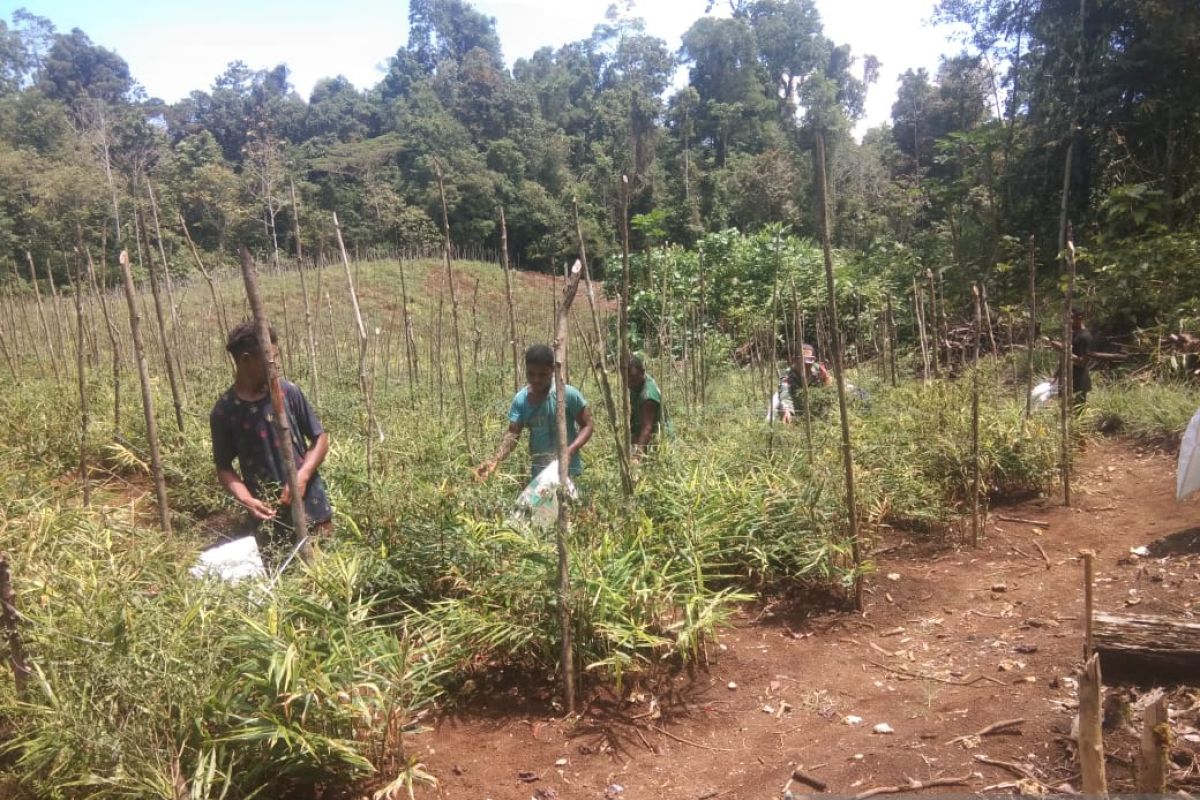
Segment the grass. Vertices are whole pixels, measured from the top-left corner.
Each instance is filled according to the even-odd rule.
[[[85,444],[101,489],[93,509],[79,509],[76,470],[80,442],[73,380],[36,377],[28,360],[21,380],[0,385],[6,432],[0,447],[0,549],[9,550],[31,658],[39,672],[30,696],[20,700],[0,680],[0,730],[6,730],[0,778],[37,797],[279,797],[318,785],[346,790],[424,779],[403,745],[423,708],[467,698],[464,689],[505,668],[550,681],[560,668],[553,536],[509,519],[511,504],[528,475],[523,446],[488,484],[473,482],[469,469],[497,446],[513,382],[501,275],[493,265],[461,265],[460,301],[470,414],[464,431],[454,380],[449,308],[438,319],[439,263],[405,264],[420,377],[410,384],[401,333],[397,263],[358,265],[379,426],[368,479],[365,415],[356,380],[355,345],[340,269],[321,274],[320,413],[334,443],[323,472],[337,513],[335,537],[316,566],[289,574],[271,591],[196,581],[186,570],[236,511],[216,483],[209,453],[207,409],[230,380],[207,288],[177,286],[188,405],[183,432],[176,430],[156,337],[146,335],[176,536],[154,531],[145,433],[136,381],[125,358],[120,429],[112,427],[113,392],[102,335],[87,376],[93,424]],[[584,500],[574,511],[570,542],[573,622],[578,661],[590,681],[621,683],[634,671],[699,662],[741,603],[797,585],[844,597],[858,574],[847,537],[836,404],[824,397],[810,457],[802,426],[767,426],[762,374],[714,358],[710,391],[702,405],[691,397],[681,368],[656,374],[671,410],[676,435],[643,464],[635,499],[623,498],[599,390],[586,365],[586,343],[572,337],[571,378],[592,402],[598,433],[585,450]],[[860,513],[869,539],[886,536],[890,525],[947,537],[970,505],[969,380],[892,388],[866,370],[850,376],[871,398],[850,407]],[[1045,487],[1053,478],[1057,445],[1052,414],[1022,421],[1023,389],[1010,387],[1000,366],[982,368],[981,468],[990,498]],[[296,379],[315,401],[300,326],[303,305],[294,275],[262,280]],[[521,345],[543,340],[550,323],[550,278],[521,276],[516,304]],[[228,278],[219,286],[232,320],[240,317],[240,285]],[[475,277],[481,284],[477,315],[471,315]],[[286,296],[290,325],[279,325]]]

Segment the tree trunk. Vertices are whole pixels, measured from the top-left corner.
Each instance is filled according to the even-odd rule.
[[[171,532],[170,513],[167,498],[164,474],[160,454],[159,438],[154,407],[152,391],[145,355],[145,350],[141,334],[140,315],[137,305],[137,299],[127,251],[122,249],[119,259],[130,318],[130,329],[141,389],[148,444],[150,451],[152,472],[158,505],[159,523],[162,530],[167,533]]]
[[[1094,647],[1103,659],[1105,669],[1110,675],[1130,673],[1139,675],[1148,680],[1158,681],[1168,676],[1189,676],[1193,681],[1200,672],[1200,622],[1149,615],[1136,615],[1096,612],[1093,619]]]

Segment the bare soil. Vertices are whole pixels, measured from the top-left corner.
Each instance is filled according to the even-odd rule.
[[[709,653],[709,665],[624,686],[620,696],[611,689],[590,689],[581,717],[565,719],[552,703],[553,687],[492,687],[434,717],[432,732],[408,738],[409,753],[440,779],[443,797],[499,800],[780,798],[787,786],[796,796],[814,791],[788,778],[796,768],[826,784],[832,794],[851,795],[879,787],[969,775],[965,785],[937,791],[1014,791],[1017,774],[975,759],[977,755],[1017,764],[1050,788],[1080,787],[1069,735],[1077,704],[1073,678],[1083,651],[1083,572],[1080,550],[1095,551],[1096,610],[1164,614],[1192,620],[1200,609],[1200,556],[1184,532],[1200,523],[1200,502],[1174,502],[1174,456],[1111,439],[1093,445],[1077,459],[1074,508],[1065,508],[1057,494],[993,510],[978,550],[889,534],[875,558],[879,570],[867,580],[865,611],[860,614],[781,601],[744,610]],[[1108,774],[1112,791],[1131,791],[1138,690],[1117,686],[1109,689]],[[1173,789],[1199,787],[1200,689],[1174,686],[1170,694],[1175,739]],[[1012,732],[953,741],[1010,718],[1023,720]],[[1130,552],[1173,533],[1181,534],[1144,559]],[[999,515],[1047,522],[1047,528],[1000,520]],[[891,734],[872,732],[882,722],[891,727]]]

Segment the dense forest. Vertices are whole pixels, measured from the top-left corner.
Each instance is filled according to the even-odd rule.
[[[1070,221],[1080,250],[1081,289],[1091,310],[1112,328],[1176,323],[1199,312],[1200,273],[1192,267],[1200,246],[1200,8],[1185,0],[940,0],[934,17],[971,31],[960,54],[943,59],[936,73],[904,71],[891,119],[856,142],[850,134],[882,69],[877,60],[827,38],[813,0],[731,0],[729,16],[703,16],[686,31],[680,48],[648,34],[632,6],[613,7],[589,37],[506,65],[494,21],[463,0],[411,0],[408,37],[377,86],[359,88],[340,76],[321,80],[306,101],[290,85],[287,65],[259,71],[235,61],[205,89],[172,104],[147,96],[119,54],[22,9],[0,25],[0,246],[11,274],[31,257],[66,282],[65,257],[80,234],[112,264],[120,241],[133,239],[137,205],[160,220],[166,237],[182,244],[181,217],[200,251],[232,255],[243,243],[267,257],[295,254],[292,190],[304,221],[305,252],[316,255],[331,248],[330,210],[338,212],[349,248],[421,249],[439,242],[442,212],[434,171],[444,171],[454,245],[466,252],[495,252],[500,243],[499,207],[507,212],[507,245],[516,264],[546,271],[576,250],[572,205],[579,203],[590,253],[600,266],[617,249],[623,175],[628,176],[634,250],[669,242],[687,248],[707,234],[732,228],[748,233],[778,222],[815,239],[814,133],[828,143],[834,245],[901,287],[928,267],[941,272],[952,293],[982,280],[1001,300],[1022,291],[1029,237],[1047,274],[1052,274]]]

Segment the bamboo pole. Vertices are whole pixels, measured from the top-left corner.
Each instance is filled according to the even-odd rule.
[[[508,315],[509,342],[511,349],[514,393],[520,389],[520,370],[514,306],[513,300],[508,250],[506,215],[503,206],[499,206],[499,211],[501,230],[501,252],[502,266],[505,282],[505,293]]]
[[[986,284],[981,284],[980,288],[982,299],[984,319],[986,323],[986,328],[991,351],[993,357],[999,356],[999,352],[992,321],[992,316],[988,299]]]
[[[419,369],[418,348],[415,340],[414,329],[409,306],[409,299],[407,291],[405,271],[405,261],[400,259],[399,266],[402,307],[403,308],[402,323],[404,327],[406,366],[409,387],[410,401],[415,407],[417,382],[419,381]]]
[[[119,257],[130,320],[130,330],[141,389],[147,436],[151,459],[151,469],[154,482],[158,506],[159,523],[162,530],[167,533],[171,532],[170,516],[164,474],[160,454],[159,438],[150,380],[145,355],[145,350],[141,333],[141,319],[127,250],[123,249]]]
[[[614,438],[617,461],[623,492],[626,497],[632,497],[634,490],[630,466],[629,440],[622,440],[622,426],[617,418],[617,411],[607,374],[606,347],[597,309],[586,253],[586,248],[579,216],[577,202],[573,200],[573,206],[580,257],[576,264],[582,264],[583,279],[586,283],[586,291],[600,362],[596,371],[604,401],[611,432]],[[565,406],[565,393],[559,393],[559,406]]]
[[[974,355],[972,370],[972,382],[971,431],[973,474],[972,497],[972,547],[978,547],[982,525],[979,506],[981,483],[979,428],[980,405],[979,366],[981,327],[981,292],[979,284],[973,284],[972,289],[974,304],[974,316],[973,333]]]
[[[779,276],[781,256],[780,248],[781,242],[780,230],[775,232],[772,286],[770,337],[771,341],[769,374],[774,380],[774,386],[783,389],[778,379],[777,353],[779,303]],[[776,429],[775,423],[777,415],[776,406],[773,404],[769,418],[768,458],[772,458]],[[771,387],[768,385],[768,396],[771,396]],[[778,399],[782,403],[782,396]]]
[[[20,614],[16,606],[16,594],[13,588],[7,553],[0,553],[0,615],[6,634],[8,646],[8,658],[13,674],[17,699],[24,699],[28,678],[32,673],[25,656],[23,643],[19,628]]]
[[[377,429],[380,444],[385,440],[382,429],[375,420],[370,381],[367,373],[366,362],[368,339],[366,328],[362,317],[357,294],[355,289],[350,262],[344,243],[336,212],[332,214],[340,254],[343,262],[358,334],[359,347],[358,368],[358,381],[367,415],[365,435],[368,483],[373,479],[372,466],[373,440],[372,429]],[[337,336],[334,329],[331,333]]]
[[[166,288],[175,344],[174,352],[176,357],[176,364],[182,391],[186,396],[187,391],[186,372],[183,367],[182,354],[185,344],[183,337],[182,326],[178,312],[178,306],[174,296],[172,279],[170,273],[169,262],[166,255],[156,202],[150,181],[147,176],[146,185],[148,198],[150,202],[155,230],[155,234]]]
[[[914,276],[913,285],[914,311],[914,324],[917,329],[917,336],[920,346],[922,359],[923,383],[928,385],[930,378],[930,360],[926,344],[926,332],[924,322],[923,302],[921,288]]]
[[[435,160],[434,164],[437,177],[443,217],[443,256],[451,303],[452,336],[455,352],[455,363],[461,409],[464,441],[469,458],[473,459],[473,454],[470,435],[470,414],[466,392],[462,360],[462,353],[459,333],[458,302],[451,263],[451,243],[447,204],[443,176],[440,164]]]
[[[296,264],[299,275],[303,301],[307,351],[309,363],[310,379],[313,391],[314,403],[320,407],[320,387],[317,357],[317,342],[313,322],[313,316],[305,274],[299,217],[299,209],[293,180],[289,175],[289,185],[296,256]]]
[[[566,382],[563,366],[570,308],[575,298],[583,271],[581,261],[576,261],[565,284],[562,300],[556,315],[556,331],[553,343],[555,357],[554,374],[557,394],[556,411],[556,431],[558,447],[558,511],[556,523],[556,544],[558,560],[558,604],[561,638],[561,656],[564,685],[564,704],[568,714],[575,714],[576,705],[574,665],[571,625],[569,558],[567,547],[570,525],[568,501],[569,469],[566,410],[567,406]]]
[[[4,333],[0,328],[0,347],[11,374],[14,381],[21,380],[5,338]]]
[[[706,339],[707,305],[706,264],[702,245],[698,250],[698,266],[700,294],[698,316],[698,350],[699,378],[699,409],[703,412],[707,394],[707,379],[708,369]]]
[[[1071,421],[1074,391],[1073,382],[1072,311],[1075,274],[1075,250],[1070,223],[1067,227],[1067,241],[1064,253],[1067,276],[1064,299],[1063,322],[1062,328],[1063,332],[1060,390],[1061,430],[1061,472],[1063,487],[1064,506],[1070,507],[1072,502],[1071,489]]]
[[[150,244],[142,210],[139,208],[136,213],[146,250],[149,281],[154,303],[160,345],[167,372],[177,424],[180,434],[185,430],[183,416],[184,400],[176,371],[175,362],[164,319],[159,286],[154,263],[154,256]]]
[[[839,404],[846,498],[852,552],[855,568],[855,605],[858,610],[863,609],[863,589],[861,573],[862,559],[854,480],[853,460],[845,388],[845,379],[841,355],[841,346],[829,226],[824,134],[819,129],[816,133],[816,144],[817,178],[820,226],[825,267],[828,309],[833,340],[833,360]]]
[[[45,313],[33,258],[30,251],[26,250],[26,256],[30,271],[30,280],[34,290],[38,315],[49,354],[49,358],[54,376],[56,381],[60,379],[58,357],[54,345],[53,337]]]
[[[89,414],[86,384],[86,372],[83,341],[84,335],[84,318],[82,298],[82,272],[81,265],[82,235],[81,228],[77,226],[75,261],[75,277],[73,283],[74,302],[78,335],[77,358],[76,370],[77,374],[77,384],[80,406],[80,431],[79,472],[82,489],[82,499],[85,507],[90,505],[91,493],[88,475],[87,452],[87,442],[89,426]]]
[[[308,540],[308,523],[303,494],[300,492],[291,429],[292,423],[283,392],[277,353],[271,345],[270,329],[259,290],[254,262],[247,247],[241,246],[241,269],[247,297],[256,325],[259,348],[267,368],[269,390],[274,414],[274,426],[290,499],[294,543],[301,558],[306,564],[312,561],[312,548]]]

